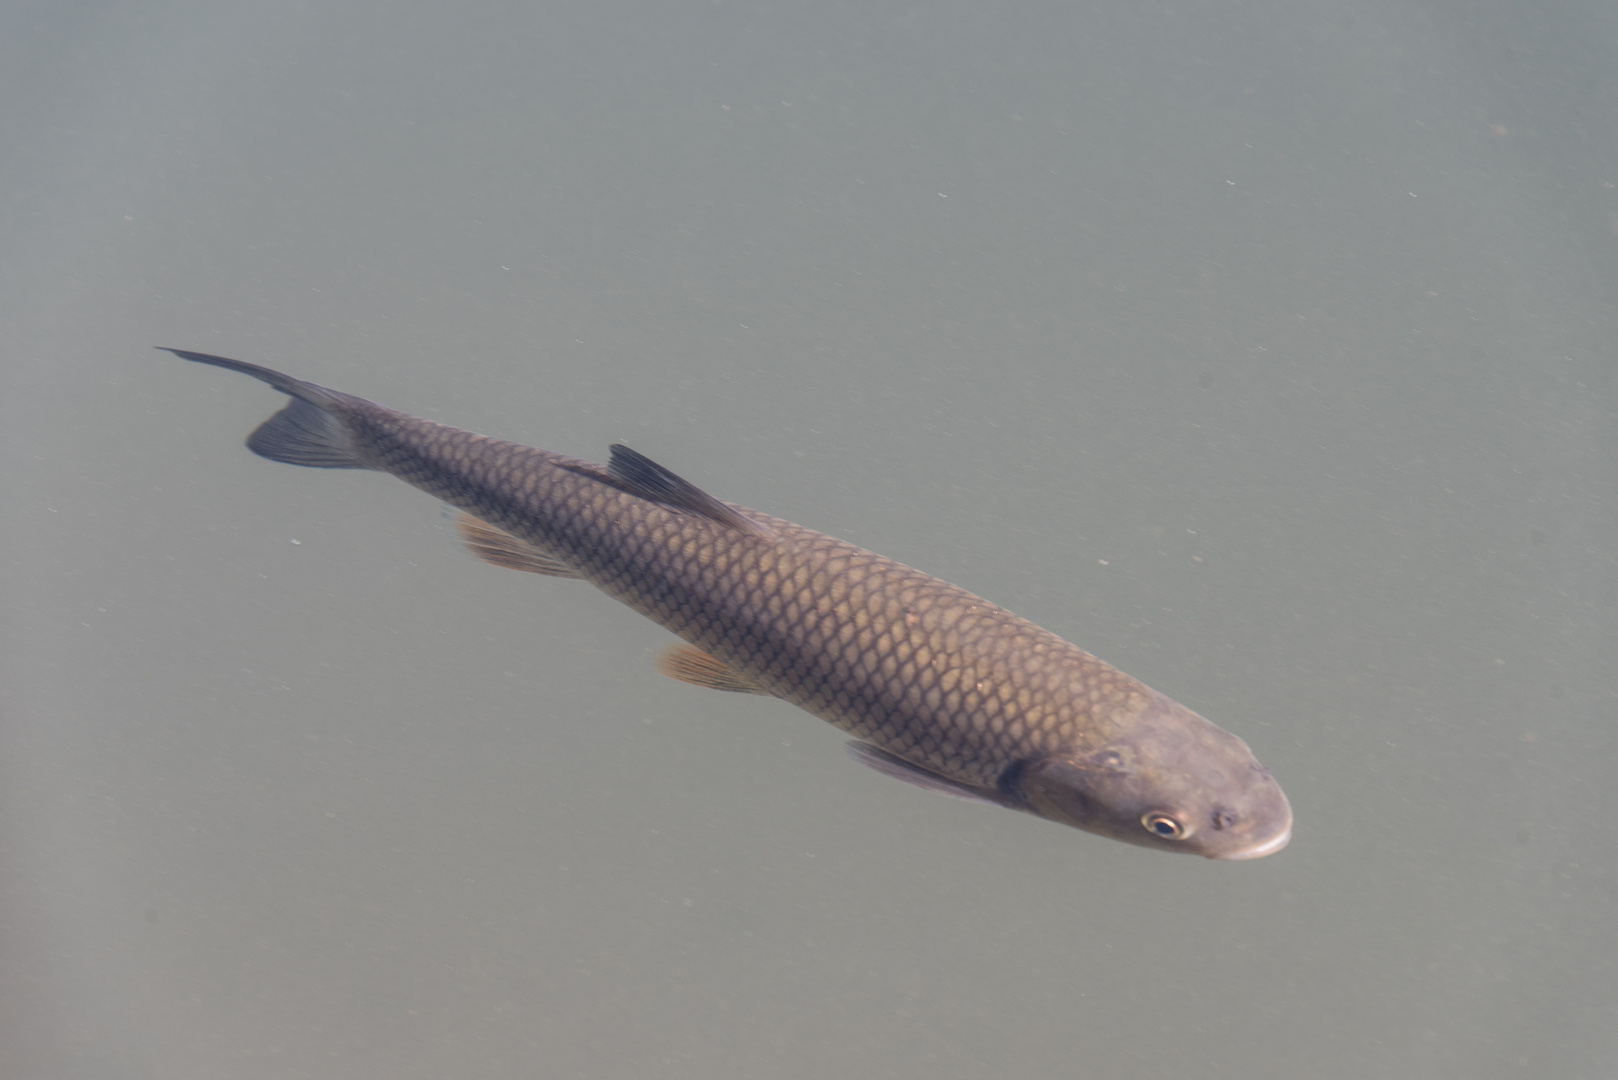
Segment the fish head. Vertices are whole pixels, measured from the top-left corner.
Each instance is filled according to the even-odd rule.
[[[1147,689],[1145,699],[1116,722],[1098,744],[1029,761],[1007,783],[1026,809],[1045,818],[1126,842],[1159,849],[1230,860],[1258,858],[1283,849],[1291,837],[1292,813],[1284,793],[1242,740],[1167,697]]]

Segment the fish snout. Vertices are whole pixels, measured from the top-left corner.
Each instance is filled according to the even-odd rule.
[[[1240,861],[1260,858],[1278,852],[1287,846],[1291,838],[1290,813],[1286,825],[1273,835],[1250,846],[1223,854],[1213,853],[1209,857],[1232,861]]]
[[[1251,860],[1282,850],[1290,840],[1293,813],[1283,792],[1242,740],[1154,691],[1152,707],[1142,711],[1128,728],[1103,748],[1055,755],[1027,763],[1012,776],[1009,784],[1026,808],[1041,817],[1132,844],[1224,860]]]

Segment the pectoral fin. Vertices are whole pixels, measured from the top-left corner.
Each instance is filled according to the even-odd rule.
[[[968,785],[916,765],[887,751],[868,743],[855,741],[846,744],[846,750],[854,759],[884,775],[949,797],[996,806],[1008,805],[1007,800],[996,791]]]
[[[690,645],[680,644],[668,647],[658,655],[657,665],[660,672],[673,678],[695,685],[719,690],[767,695],[771,692],[746,675],[737,671],[718,658]]]
[[[574,568],[547,552],[524,540],[469,514],[461,513],[456,516],[456,529],[463,542],[472,553],[484,561],[496,566],[556,577],[577,578],[581,576]]]

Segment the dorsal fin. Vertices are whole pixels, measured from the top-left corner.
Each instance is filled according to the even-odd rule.
[[[612,444],[607,473],[627,492],[674,509],[700,515],[729,528],[765,536],[774,536],[773,532],[763,525],[751,519],[645,456],[623,444]]]

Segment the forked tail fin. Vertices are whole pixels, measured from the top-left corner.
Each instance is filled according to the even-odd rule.
[[[246,441],[248,448],[260,456],[280,462],[318,468],[371,468],[359,455],[340,407],[345,403],[359,401],[342,393],[294,378],[268,368],[219,356],[159,347],[189,361],[223,368],[251,376],[291,396],[292,400],[255,430]]]

